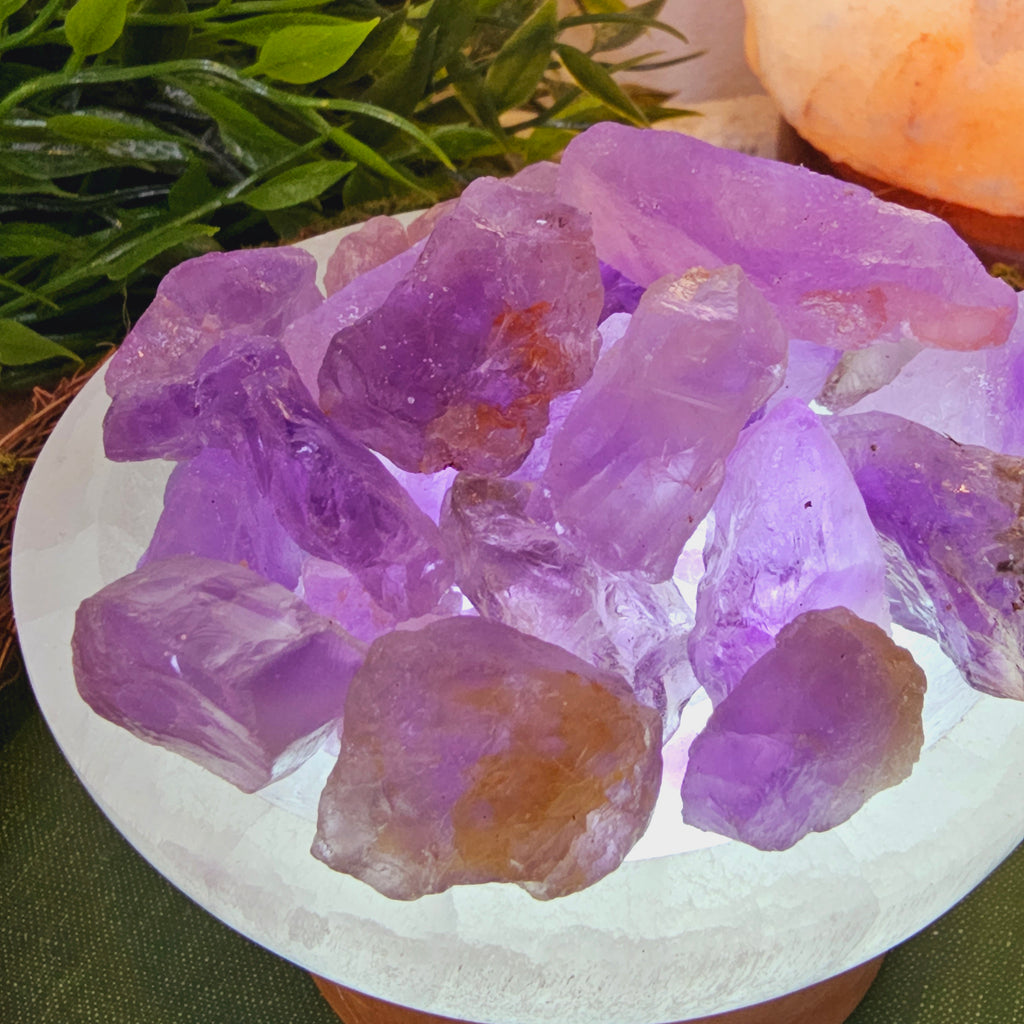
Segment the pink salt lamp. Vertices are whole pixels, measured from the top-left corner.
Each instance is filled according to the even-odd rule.
[[[1024,7],[1016,0],[859,0],[820,0],[812,6],[799,0],[747,0],[746,50],[749,63],[796,132],[830,158],[870,177],[911,191],[1003,217],[1024,218],[1024,35]]]

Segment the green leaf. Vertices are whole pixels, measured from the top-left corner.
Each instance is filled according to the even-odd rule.
[[[25,83],[39,76],[39,68],[33,66],[12,61],[6,61],[0,64],[0,95],[3,95],[19,87]]]
[[[449,155],[455,161],[462,161],[484,156],[499,156],[505,151],[502,146],[488,129],[464,125],[444,125],[432,131],[431,136]]]
[[[62,252],[75,246],[78,242],[70,236],[46,224],[17,222],[0,225],[0,258],[44,257]]]
[[[419,183],[393,166],[373,149],[340,128],[333,128],[330,133],[331,140],[345,153],[364,168],[427,196],[432,201],[436,201],[436,197]]]
[[[149,167],[162,164],[181,164],[188,156],[180,138],[163,131],[141,118],[129,116],[117,111],[99,113],[81,112],[54,115],[48,119],[46,127],[61,137],[106,154],[115,160]]]
[[[260,15],[229,22],[217,23],[204,29],[203,39],[222,38],[229,38],[258,48],[265,44],[272,35],[287,28],[317,26],[336,26],[340,24],[351,24],[346,20],[329,15],[307,12],[289,12]]]
[[[69,349],[55,342],[17,321],[9,319],[0,319],[0,365],[9,366],[23,366],[54,358],[70,359],[81,364],[81,358]]]
[[[363,100],[401,115],[410,115],[424,96],[433,75],[436,34],[425,35],[421,33],[411,54],[403,61],[395,60],[388,72],[377,79],[364,94]],[[371,137],[370,141],[377,141]]]
[[[644,109],[652,123],[663,120],[670,119],[692,117],[699,117],[703,116],[700,111],[684,108],[675,108],[659,106],[657,108],[651,109]]]
[[[68,42],[77,55],[81,57],[103,53],[115,43],[123,31],[127,10],[127,0],[78,0],[65,17],[64,28]]]
[[[142,235],[124,246],[116,246],[117,255],[110,259],[100,259],[101,270],[111,280],[122,280],[151,260],[172,247],[184,243],[193,241],[201,237],[211,237],[218,229],[212,225],[194,224],[185,224],[157,228]]]
[[[584,90],[614,112],[635,125],[647,127],[648,121],[644,114],[628,96],[620,88],[606,69],[576,48],[560,43],[556,48],[558,54],[569,73]]]
[[[459,101],[476,122],[490,131],[493,136],[507,148],[507,142],[492,95],[485,87],[483,75],[461,54],[456,54],[449,58],[447,69],[450,75],[452,86]]]
[[[28,0],[0,0],[0,22],[4,21],[25,6]]]
[[[485,87],[493,98],[497,108],[503,111],[523,104],[531,97],[550,62],[558,25],[555,0],[546,0],[523,25],[512,34],[495,57],[485,75]]]
[[[588,14],[601,13],[622,13],[628,10],[627,5],[621,0],[582,0],[580,5]]]
[[[99,112],[81,111],[70,114],[58,114],[47,119],[47,127],[66,138],[89,143],[96,140],[113,141],[129,140],[136,141],[168,141],[180,144],[180,139],[158,128],[142,118],[131,116],[115,110],[104,110]]]
[[[369,175],[360,166],[345,181],[343,188],[343,198],[346,209],[350,211],[363,206],[367,208],[365,217],[359,219],[364,219],[377,213],[386,212],[378,204],[389,195],[388,186],[377,177]]]
[[[380,20],[376,18],[367,21],[340,23],[332,27],[314,26],[297,26],[281,29],[270,35],[260,50],[259,59],[245,72],[250,75],[260,74],[293,84],[306,84],[318,81],[340,69],[355,52]]]
[[[197,160],[192,160],[170,190],[168,194],[168,207],[173,216],[182,216],[201,206],[215,195],[217,191],[211,182],[202,163]]]
[[[192,30],[190,24],[142,24],[134,23],[139,16],[167,16],[188,18],[189,12],[186,0],[141,0],[135,4],[123,35],[122,63],[130,65],[150,64],[182,58],[187,53]]]
[[[420,32],[420,39],[431,38],[431,47],[433,54],[433,68],[446,67],[453,56],[459,52],[473,30],[478,14],[478,0],[433,0]]]
[[[332,161],[322,160],[301,165],[285,171],[240,197],[248,204],[262,211],[278,210],[315,199],[355,168],[356,164],[350,161]]]
[[[38,195],[56,196],[66,199],[78,199],[77,194],[62,189],[50,182],[20,174],[12,170],[5,175],[0,175],[0,195],[20,195],[25,196]]]
[[[618,11],[599,12],[567,17],[560,22],[560,30],[583,25],[597,25],[591,53],[603,52],[623,48],[642,36],[649,29],[654,29],[670,35],[684,43],[688,43],[687,37],[673,26],[657,20],[666,0],[650,0],[634,7]]]
[[[262,215],[280,240],[292,240],[300,236],[309,234],[314,225],[322,222],[322,215],[308,206],[290,206],[279,210],[266,211]]]
[[[692,61],[706,55],[706,50],[695,51],[670,59],[656,60],[662,55],[662,51],[642,54],[609,65],[609,70],[613,75],[625,70],[635,70],[641,72],[660,70],[681,65]]]
[[[401,52],[402,44],[399,40],[405,25],[408,9],[404,6],[385,16],[369,35],[363,44],[341,70],[338,76],[341,82],[350,83],[374,71],[383,64],[387,65],[388,60]],[[412,53],[414,41],[409,43],[406,56]]]
[[[92,147],[61,139],[49,133],[36,133],[34,137],[24,137],[15,139],[0,137],[0,166],[7,174],[0,174],[0,178],[16,177],[38,180],[43,191],[49,191],[44,184],[56,179],[83,174],[120,164],[122,160],[113,158]]]
[[[195,100],[198,105],[216,121],[228,153],[250,170],[257,170],[279,161],[294,151],[295,145],[281,134],[268,127],[250,111],[218,89],[187,81],[180,84]]]
[[[541,126],[532,130],[529,135],[522,143],[520,150],[528,163],[532,163],[547,160],[552,160],[562,152],[574,135],[572,131]]]
[[[20,283],[9,276],[0,274],[0,287],[8,289],[18,294],[18,295],[49,307],[55,311],[60,309],[60,307],[38,291]]]

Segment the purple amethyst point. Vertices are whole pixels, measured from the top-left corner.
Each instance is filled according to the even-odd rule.
[[[240,566],[182,555],[151,563],[84,600],[78,609],[72,643],[74,672],[79,693],[94,711],[140,738],[182,754],[249,793],[293,771],[314,752],[341,717],[349,682],[363,658],[328,621],[316,615],[288,590]]]
[[[396,631],[376,640],[350,690],[340,756],[321,797],[314,855],[336,870],[352,874],[391,898],[409,900],[456,885],[494,881],[515,882],[540,900],[576,892],[615,869],[646,828],[656,800],[661,772],[661,724],[656,712],[639,704],[619,677],[593,667],[561,649],[502,625],[476,617],[442,619],[417,631]]]
[[[682,787],[683,817],[688,824],[734,838],[763,850],[786,850],[810,832],[825,831],[848,819],[874,794],[908,777],[923,745],[922,710],[926,677],[908,652],[894,644],[884,631],[841,608],[805,612],[779,632],[774,646],[749,669],[734,690],[714,710],[703,732],[693,742]]]
[[[654,581],[667,580],[686,541],[709,510],[721,483],[725,459],[744,425],[778,387],[784,375],[787,341],[768,303],[737,266],[708,271],[698,268],[681,277],[659,280],[646,291],[623,337],[603,356],[553,441],[543,482],[551,490],[556,516],[592,557],[611,570],[639,571]]]
[[[386,303],[334,336],[319,375],[321,404],[333,419],[403,469],[430,473],[448,466],[484,473],[505,474],[517,466],[546,427],[548,404],[555,395],[578,387],[590,375],[597,353],[597,324],[603,292],[586,216],[552,197],[492,179],[479,179],[467,188],[455,209],[437,223],[415,267],[391,292]]]

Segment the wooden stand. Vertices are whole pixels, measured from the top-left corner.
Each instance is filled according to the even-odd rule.
[[[880,957],[840,975],[783,997],[735,1011],[692,1020],[685,1024],[843,1024],[863,998],[878,972],[882,961]],[[414,1010],[368,996],[314,975],[314,981],[331,1007],[346,1024],[467,1024],[450,1018]]]

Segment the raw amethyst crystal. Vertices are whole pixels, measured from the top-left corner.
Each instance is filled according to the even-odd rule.
[[[766,411],[786,399],[795,398],[808,404],[817,399],[840,361],[843,353],[822,345],[797,339],[790,339],[785,377],[781,386],[769,399],[765,406]]]
[[[200,360],[229,333],[277,337],[292,320],[313,310],[323,299],[315,284],[316,264],[312,256],[298,249],[285,247],[210,254],[179,264],[161,281],[156,297],[112,358],[104,380],[112,403],[103,427],[107,457],[117,461],[164,457],[188,457],[198,453],[198,444],[180,453],[178,448],[164,451],[164,435],[177,435],[179,419],[188,416],[195,372]]]
[[[170,373],[148,390],[143,387],[135,388],[114,397],[104,419],[104,440],[107,457],[128,461],[158,458],[177,460],[194,458],[209,444],[230,448],[235,432],[231,426],[240,398],[229,394],[216,383],[224,365],[236,365],[235,376],[275,365],[288,365],[288,358],[271,337],[230,330],[223,333],[217,342],[209,345],[188,369],[172,384]]]
[[[816,400],[829,411],[838,412],[846,409],[888,385],[900,374],[901,370],[923,350],[921,345],[912,340],[906,339],[896,342],[881,342],[869,347],[843,352]],[[924,349],[940,356],[955,359],[978,358],[1006,347],[1001,345],[995,349],[984,349],[976,353],[951,352],[939,349]]]
[[[714,528],[705,551],[706,571],[698,587],[695,626],[689,640],[690,655],[698,679],[716,705],[733,690],[750,667],[773,646],[778,631],[803,611],[841,606],[885,628],[890,624],[885,583],[886,563],[874,529],[845,460],[816,415],[804,403],[790,398],[742,433],[726,464],[724,481],[713,508]]]
[[[282,344],[296,368],[304,384],[315,399],[319,396],[318,375],[331,340],[343,328],[351,325],[383,304],[392,290],[415,265],[423,246],[418,245],[407,249],[381,265],[365,272],[345,287],[333,293],[318,307],[308,314],[293,321],[283,332]]]
[[[373,598],[362,584],[356,574],[336,563],[308,556],[303,564],[297,593],[314,612],[339,624],[345,632],[359,641],[367,644],[397,626],[397,618],[383,609]]]
[[[429,613],[451,584],[452,574],[443,554],[439,531],[373,454],[330,421],[316,408],[287,359],[273,358],[274,348],[255,346],[254,354],[232,352],[203,378],[200,393],[209,393],[206,435],[210,442],[228,446],[253,475],[261,492],[269,499],[282,526],[306,552],[353,571],[375,602],[399,621]]]
[[[444,558],[437,526],[420,511],[406,492],[368,449],[325,418],[313,401],[281,346],[267,338],[229,335],[208,351],[194,371],[188,407],[165,417],[162,443],[180,457],[193,445],[228,450],[267,501],[281,527],[305,553],[337,563],[355,574],[374,600],[399,621],[429,613],[451,584],[452,574]]]
[[[604,289],[604,301],[599,320],[604,322],[608,317],[618,313],[626,313],[631,314],[636,310],[645,289],[631,280],[614,268],[603,262],[600,265],[601,278]]]
[[[738,263],[776,306],[789,336],[842,348],[856,348],[879,341],[895,342],[909,334],[922,344],[969,350],[1003,343],[1017,315],[1013,290],[991,276],[945,221],[881,201],[865,189],[802,168],[726,150],[674,132],[645,131],[602,122],[570,142],[561,161],[559,195],[592,215],[598,256],[644,286],[667,274],[679,275],[692,267]]]
[[[548,899],[580,890],[615,869],[646,828],[657,796],[661,771],[661,729],[658,714],[638,703],[619,677],[591,666],[563,650],[498,623],[465,617],[440,620],[418,631],[395,631],[375,641],[349,692],[339,758],[322,793],[313,854],[334,869],[355,875],[392,899],[414,899],[461,883],[514,881],[538,899]]]
[[[1020,512],[1024,506],[1024,459],[996,454],[984,448],[963,444],[911,421],[884,412],[827,417],[824,421],[848,462],[887,555],[889,582],[894,592],[893,617],[900,624],[932,635],[973,687],[993,695],[1024,699],[1024,531]]]
[[[389,461],[381,457],[381,461],[387,470],[398,482],[418,507],[434,522],[438,521],[444,497],[457,474],[456,470],[448,469],[429,474],[408,472],[397,467]]]
[[[74,674],[80,695],[97,713],[143,739],[182,754],[250,793],[297,768],[319,745],[341,717],[349,683],[362,657],[328,621],[314,614],[288,590],[240,566],[189,556],[177,556],[151,563],[86,599],[78,609],[72,643]]]
[[[898,414],[952,437],[964,444],[980,445],[1005,454],[1024,455],[1024,339],[1024,292],[1018,296],[1020,312],[1010,338],[1004,346],[968,353],[959,353],[928,349],[917,354],[885,388],[864,397],[850,410],[857,413],[878,411]]]
[[[535,441],[527,457],[515,471],[507,475],[509,479],[531,482],[541,481],[548,464],[554,440],[580,394],[579,389],[558,395],[552,400],[549,407],[548,426],[544,434]],[[601,356],[623,336],[631,320],[631,314],[613,313],[599,325],[598,332],[601,338]]]
[[[558,164],[548,161],[542,161],[526,165],[509,179],[519,188],[531,190],[552,195],[556,193],[560,172]]]
[[[356,574],[338,564],[309,556],[303,564],[297,593],[316,613],[332,620],[357,641],[367,644],[394,628],[415,628],[437,618],[460,614],[463,608],[463,596],[457,589],[453,588],[441,594],[437,604],[426,614],[403,620],[381,606],[364,586]]]
[[[518,465],[547,424],[547,407],[553,395],[579,387],[591,372],[597,353],[597,324],[603,293],[586,217],[547,195],[491,179],[478,179],[466,189],[456,209],[438,222],[414,268],[390,294],[387,303],[338,333],[330,345],[319,377],[321,404],[336,421],[405,470],[432,472],[449,465],[478,472],[505,473]]]
[[[766,301],[737,267],[694,271],[681,278],[666,278],[648,288],[624,336],[607,352],[554,439],[544,481],[552,493],[557,516],[594,558],[612,570],[640,571],[655,581],[668,579],[683,545],[710,508],[721,481],[724,461],[745,422],[782,382],[787,342]]]
[[[453,198],[436,204],[428,208],[407,226],[407,236],[411,245],[424,241],[432,232],[437,223],[457,207],[459,199]]]
[[[921,717],[926,678],[909,653],[894,644],[884,631],[843,608],[804,612],[778,634],[775,645],[748,670],[732,693],[716,707],[705,728],[691,746],[682,791],[684,820],[691,825],[734,838],[763,850],[786,850],[809,832],[829,830],[852,816],[872,795],[908,777],[924,743]]]
[[[685,638],[692,624],[692,615],[672,581],[654,585],[632,574],[613,573],[594,563],[566,535],[557,533],[548,502],[536,484],[459,473],[442,507],[441,530],[455,566],[457,584],[482,615],[564,648],[589,663],[624,676],[640,699],[663,715],[665,739],[677,728],[681,708],[697,688],[686,651]]]
[[[291,590],[297,585],[303,552],[277,520],[272,505],[260,492],[253,477],[226,450],[206,449],[195,458],[176,466],[167,482],[162,513],[149,546],[139,562],[139,566],[178,554],[188,554],[245,566],[262,576]]]
[[[357,229],[343,236],[329,260],[324,274],[324,286],[328,296],[351,284],[356,278],[390,260],[409,248],[410,244],[405,227],[395,217],[379,216],[370,219]]]

